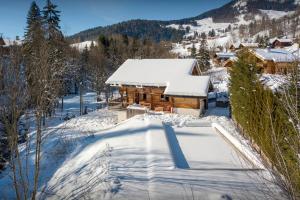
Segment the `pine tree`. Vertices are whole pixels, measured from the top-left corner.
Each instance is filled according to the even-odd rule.
[[[67,44],[60,29],[60,24],[59,26],[60,18],[60,11],[56,10],[57,6],[53,4],[50,0],[46,0],[46,5],[43,9],[42,14],[43,12],[43,25],[45,33],[45,37],[47,42],[49,58],[48,59],[49,69],[49,73],[51,77],[55,84],[54,88],[56,88],[58,92],[57,96],[58,95],[62,97],[62,99],[65,94],[65,88],[67,83],[64,81],[65,71],[66,62],[65,55],[66,57],[65,49],[67,48]],[[52,109],[49,109],[49,115],[51,115]],[[54,89],[49,89],[52,90]]]
[[[50,0],[48,0],[46,1],[46,5],[43,9],[43,16],[45,21],[44,26],[45,24],[45,29],[47,33],[48,38],[56,37],[62,35],[60,29],[60,24],[59,26],[60,18],[60,11],[56,10],[57,6],[53,4]]]
[[[201,70],[202,71],[207,71],[210,67],[210,58],[207,43],[206,36],[205,34],[201,34],[201,42],[198,54],[197,55],[198,63]]]
[[[191,49],[191,57],[194,58],[196,57],[196,50],[194,42]]]
[[[36,97],[34,96],[34,92],[33,90],[35,82],[36,76],[40,76],[37,73],[39,66],[38,65],[40,58],[40,53],[45,43],[44,40],[44,33],[42,27],[42,19],[41,15],[40,10],[35,1],[33,1],[30,7],[27,17],[27,25],[25,30],[23,47],[23,51],[25,59],[26,78],[28,83],[29,92],[31,96],[31,104],[35,105],[36,103]]]
[[[129,44],[129,40],[127,35],[125,34],[122,35],[123,42],[127,47]]]

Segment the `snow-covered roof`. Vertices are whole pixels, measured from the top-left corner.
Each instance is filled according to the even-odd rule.
[[[295,43],[291,46],[285,47],[283,48],[288,51],[294,55],[298,57],[300,54],[299,44]]]
[[[280,39],[276,39],[272,42],[278,41],[282,43],[290,43],[294,42],[290,39],[284,38]]]
[[[274,37],[276,38],[271,38],[269,41],[270,44],[272,44],[276,41],[278,41],[284,43],[293,43],[292,39],[284,38],[280,38]]]
[[[253,50],[256,55],[262,59],[265,60],[276,62],[295,62],[297,59],[297,57],[295,56],[290,52],[286,50],[282,49],[256,49],[254,50]]]
[[[258,47],[259,45],[259,43],[241,43],[240,45],[244,47]]]
[[[237,49],[238,47],[239,49],[240,43],[238,41],[237,43],[233,43],[230,45]]]
[[[237,56],[236,55],[236,53],[232,52],[219,52],[215,54],[217,55],[216,56],[220,58],[229,58]]]
[[[168,95],[189,96],[206,97],[208,89],[210,77],[208,76],[192,76],[192,72],[193,68],[197,65],[196,59],[127,59],[118,69],[106,82],[106,84],[114,85],[118,86],[122,85],[143,86],[166,87],[164,94]]]

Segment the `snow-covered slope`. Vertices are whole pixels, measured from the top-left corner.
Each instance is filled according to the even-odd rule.
[[[98,44],[94,41],[83,41],[85,42],[75,43],[71,44],[71,47],[73,47],[79,50],[80,51],[85,50],[83,49],[87,47],[89,49],[93,43],[93,45],[96,45]]]
[[[261,14],[265,14],[271,19],[278,19],[288,15],[290,15],[294,13],[294,11],[287,11],[289,12],[284,11],[268,10],[259,10],[263,13]]]

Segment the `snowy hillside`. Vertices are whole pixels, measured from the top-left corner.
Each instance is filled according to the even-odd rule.
[[[95,45],[96,45],[98,44],[94,41],[85,41],[83,42],[71,44],[71,47],[73,47],[79,50],[80,51],[85,50],[83,49],[87,47],[88,49],[91,47],[92,43]]]
[[[294,11],[290,11],[286,12],[284,11],[268,10],[259,10],[263,13],[261,14],[265,14],[271,19],[278,19],[288,15],[290,15],[294,13]]]

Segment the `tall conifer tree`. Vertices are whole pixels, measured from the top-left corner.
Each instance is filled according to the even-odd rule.
[[[210,58],[208,48],[206,37],[206,35],[205,34],[201,34],[201,42],[197,58],[198,58],[198,62],[199,66],[202,71],[207,71],[210,67]]]

